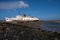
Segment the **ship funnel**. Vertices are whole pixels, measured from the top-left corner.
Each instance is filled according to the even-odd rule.
[[[24,12],[23,16],[26,17],[26,14]]]

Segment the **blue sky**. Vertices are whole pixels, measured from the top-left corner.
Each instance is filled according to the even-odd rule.
[[[11,1],[11,0],[2,0],[0,1],[0,19],[4,19],[4,17],[15,17],[16,15],[18,15],[18,12],[20,15],[23,15],[23,13],[26,13],[28,16],[35,16],[35,17],[38,17],[40,20],[60,20],[60,0],[13,0]],[[22,1],[23,3],[20,3],[20,1]],[[16,4],[14,4],[15,2]],[[19,4],[18,6],[17,4]],[[9,2],[11,2],[9,3]],[[19,6],[20,5],[20,6]],[[21,6],[22,5],[22,6]]]

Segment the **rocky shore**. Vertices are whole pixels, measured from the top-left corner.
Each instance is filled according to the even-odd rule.
[[[29,27],[25,27],[27,26],[23,27],[25,26],[4,26],[1,28],[0,26],[0,31],[1,29],[0,34],[0,40],[60,40],[60,33],[48,31],[44,30],[36,29]]]
[[[14,25],[10,24],[0,24],[0,40],[60,40],[60,32],[58,33],[59,32],[55,32],[44,30],[39,29],[41,28],[34,28],[26,26],[20,25],[16,25],[12,24]]]

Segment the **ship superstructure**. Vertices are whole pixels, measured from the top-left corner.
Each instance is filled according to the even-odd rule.
[[[19,21],[36,21],[40,20],[36,17],[34,17],[23,15],[24,16],[18,15],[14,18],[9,18],[7,17],[6,16],[5,21],[9,22],[10,21],[16,21],[14,20]]]

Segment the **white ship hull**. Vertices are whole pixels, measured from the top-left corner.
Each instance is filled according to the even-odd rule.
[[[18,16],[15,17],[17,18],[10,18],[6,17],[5,19],[7,22],[12,21],[16,21],[14,20],[19,21],[38,21],[39,19],[35,17],[26,16],[26,17],[18,15]]]

